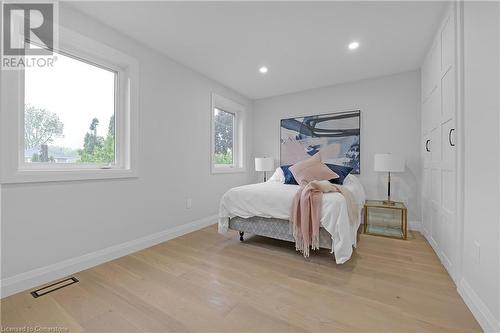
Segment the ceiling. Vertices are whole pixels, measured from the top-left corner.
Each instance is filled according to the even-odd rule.
[[[83,12],[187,66],[231,88],[252,99],[257,99],[341,83],[413,70],[419,68],[446,4],[439,2],[222,2],[113,2],[72,2],[71,6]],[[354,51],[349,51],[347,45],[354,40],[360,41],[360,47]],[[264,65],[270,69],[265,76],[257,70]]]

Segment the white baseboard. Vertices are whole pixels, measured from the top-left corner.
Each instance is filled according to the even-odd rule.
[[[87,254],[78,257],[67,259],[63,261],[0,280],[0,299],[16,293],[27,290],[32,288],[106,262],[155,245],[216,223],[218,216],[216,215],[197,220],[189,223],[178,226],[150,235],[106,248]]]
[[[462,279],[458,286],[458,292],[462,297],[464,301],[471,311],[483,330],[488,333],[500,332],[500,322],[498,322],[493,314],[467,282],[466,280]]]

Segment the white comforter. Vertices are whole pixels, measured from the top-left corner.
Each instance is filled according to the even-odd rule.
[[[289,185],[285,184],[278,171],[268,182],[237,187],[231,189],[224,194],[220,203],[219,218],[219,232],[227,231],[229,218],[237,216],[245,218],[256,216],[268,218],[289,219],[294,196],[299,187],[298,185]],[[353,248],[356,244],[356,233],[360,223],[360,219],[354,226],[349,222],[347,205],[344,197],[339,192],[323,193],[321,215],[321,225],[332,235],[332,251],[338,264],[344,263],[351,257]],[[364,189],[355,176],[350,175],[344,180],[344,185],[352,194],[361,209],[365,199]]]

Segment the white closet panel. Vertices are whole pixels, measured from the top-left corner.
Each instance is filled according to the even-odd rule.
[[[450,213],[455,212],[456,208],[456,184],[455,180],[456,176],[455,171],[443,171],[441,177],[443,194],[442,197],[442,208],[446,211]]]
[[[441,119],[441,112],[442,114],[441,107],[441,87],[436,85],[433,91],[429,97],[428,104],[429,102],[429,111],[428,109],[430,119],[429,130],[429,131],[435,129],[440,125]]]
[[[449,70],[453,66],[454,62],[455,54],[455,38],[454,33],[455,35],[454,15],[449,15],[445,24],[442,30],[441,35],[442,65],[441,70],[443,74]]]
[[[430,131],[431,127],[430,110],[429,111],[430,105],[430,104],[428,100],[422,104],[421,113],[421,126],[422,134],[424,135]]]
[[[454,68],[450,68],[444,75],[441,81],[442,105],[442,121],[444,122],[454,118],[455,114],[456,107],[455,98],[455,91],[456,87],[455,82],[455,72]]]
[[[441,139],[441,156],[442,154],[441,168],[444,170],[455,170],[456,164],[456,157],[455,140],[456,142],[455,133],[455,123],[452,118],[444,123],[441,127],[442,134]]]
[[[455,60],[457,52],[455,38],[456,34],[455,19],[456,3],[451,3],[449,8],[436,35],[422,68],[422,72],[425,88],[422,92],[422,155],[423,178],[422,193],[423,225],[424,233],[452,277],[456,278],[454,273],[457,257],[457,244],[456,235],[457,231],[456,204],[456,162],[455,129],[457,91]]]
[[[440,218],[442,231],[442,237],[441,246],[442,254],[442,263],[451,274],[454,268],[453,266],[454,244],[454,240],[450,236],[453,232],[454,228],[453,225],[452,216],[445,214],[441,214]]]
[[[437,206],[441,206],[441,195],[442,191],[441,184],[441,170],[437,169],[431,169],[431,193],[430,197],[433,204]]]
[[[441,127],[436,127],[438,128],[434,128],[431,132],[430,138],[431,140],[429,145],[430,149],[431,157],[431,166],[434,170],[440,167],[442,157],[441,136]]]
[[[431,205],[431,219],[432,223],[431,230],[431,238],[430,240],[436,252],[440,252],[440,249],[442,245],[441,236],[442,232],[441,231],[441,221],[439,207],[433,203]]]

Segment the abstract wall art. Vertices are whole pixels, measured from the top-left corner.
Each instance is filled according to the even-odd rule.
[[[308,116],[284,119],[281,120],[280,127],[281,138],[280,143],[280,165],[289,165],[305,159],[320,151],[324,163],[334,164],[348,166],[353,168],[352,174],[360,174],[360,110],[352,111]]]

